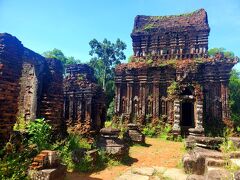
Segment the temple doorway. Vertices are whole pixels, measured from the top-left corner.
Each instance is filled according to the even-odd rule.
[[[183,103],[182,101],[181,112],[181,123],[180,123],[182,131],[183,134],[187,134],[188,133],[188,129],[194,127],[194,104],[193,102],[185,101]]]

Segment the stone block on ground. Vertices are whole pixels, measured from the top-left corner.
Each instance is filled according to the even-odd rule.
[[[229,140],[231,140],[236,148],[240,148],[240,137],[229,137]]]
[[[120,132],[120,130],[114,128],[108,127],[110,128],[104,128],[100,130],[101,136],[98,143],[98,146],[103,149],[109,154],[117,158],[121,158],[129,153],[129,148],[122,139],[118,138],[118,136]]]
[[[142,133],[139,129],[138,125],[136,124],[128,124],[128,129],[126,133],[124,135],[124,139],[129,142],[132,143],[137,143],[144,144],[145,142],[145,135],[143,134]]]
[[[150,177],[144,175],[134,174],[130,174],[132,173],[128,174],[124,174],[114,179],[117,180],[150,180]]]
[[[206,159],[209,158],[217,159],[218,160],[223,159],[223,154],[220,152],[213,150],[206,149],[198,147],[196,147],[188,153],[183,156],[183,163],[184,169],[186,173],[190,173],[199,175],[203,175],[205,173],[206,165]],[[221,162],[213,162],[216,163],[216,164]],[[210,164],[210,159],[209,162]]]
[[[132,173],[137,174],[149,176],[152,176],[154,174],[155,170],[154,168],[148,167],[142,167],[140,168],[136,168],[132,169]]]
[[[234,173],[234,179],[236,180],[240,180],[240,170]]]
[[[222,144],[223,140],[223,138],[217,137],[213,137],[197,136],[193,136],[191,135],[187,137],[186,142],[186,147],[189,148],[200,147],[210,149],[219,149],[221,144]]]
[[[229,173],[226,169],[220,168],[209,168],[207,174],[206,172],[205,179],[208,180],[224,180],[222,179],[226,180],[224,179],[228,180],[232,180],[233,178],[233,177],[230,172]]]
[[[189,175],[186,180],[205,180],[204,176],[202,175],[196,175],[192,174],[194,175]]]
[[[182,169],[173,168],[169,168],[163,173],[163,177],[164,177],[171,179],[184,180],[186,180],[187,176]]]
[[[47,169],[37,170],[29,170],[29,176],[31,180],[64,180],[64,179],[66,175],[66,166],[64,165],[60,165],[56,168]]]
[[[34,158],[32,163],[30,167],[29,168],[28,174],[30,179],[35,180],[64,180],[64,179],[66,175],[66,166],[61,164],[60,163],[56,151],[47,150],[43,150]]]

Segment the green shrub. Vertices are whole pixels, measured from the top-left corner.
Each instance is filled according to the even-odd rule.
[[[167,91],[168,95],[172,96],[173,95],[174,95],[179,88],[179,84],[175,81],[173,81],[169,87],[168,86]]]
[[[156,127],[155,127],[150,123],[148,124],[144,127],[142,132],[145,136],[152,137],[156,136],[157,135],[157,131]]]
[[[153,60],[152,59],[148,59],[147,62],[147,64],[152,64],[153,62]]]
[[[26,149],[22,152],[14,152],[5,156],[1,158],[0,159],[0,179],[18,180],[22,180],[27,179],[27,170],[31,162],[33,155],[31,149]]]
[[[105,127],[111,127],[112,125],[112,121],[105,121],[104,126]]]
[[[34,145],[33,144],[37,146],[38,151],[40,151],[44,149],[48,149],[50,147],[51,131],[51,126],[43,119],[37,119],[34,121],[30,122],[27,126],[27,131],[30,136],[29,140],[29,144],[32,145]]]
[[[80,163],[74,163],[73,160],[72,155],[73,151],[79,149],[83,149],[90,150],[91,148],[91,144],[88,143],[86,139],[78,135],[70,134],[67,139],[57,142],[56,143],[52,145],[51,149],[56,150],[59,152],[60,160],[61,158],[62,163],[66,165],[68,170],[70,172],[74,170],[85,172],[87,171],[91,171],[93,168],[91,165],[92,159],[88,156],[86,155],[82,158]]]
[[[234,147],[234,143],[230,140],[224,140],[223,143],[222,143],[220,148],[222,152],[227,153],[232,151],[236,151],[237,150],[235,146]]]
[[[23,139],[20,146],[21,147],[15,148],[20,145],[15,144],[11,144],[11,142],[8,142],[5,147],[5,148],[0,151],[0,179],[10,179],[14,180],[23,179],[28,179],[27,176],[27,172],[28,168],[32,161],[32,158],[37,155],[40,151],[41,150],[50,147],[50,140],[51,126],[47,124],[48,123],[43,120],[45,119],[35,119],[37,120],[31,122],[27,125],[26,126],[25,121],[21,116],[15,126],[15,130],[26,130],[26,131],[30,136],[28,140]]]
[[[168,124],[163,124],[165,125],[161,126],[160,135],[158,136],[162,139],[167,140],[169,137],[169,135],[172,129],[172,125]]]
[[[172,135],[171,134],[172,129],[172,125],[167,123],[162,123],[160,118],[160,120],[157,120],[161,122],[160,123],[156,125],[155,125],[151,123],[147,124],[143,129],[142,133],[146,136],[151,137],[158,137],[165,140],[173,140],[181,142],[182,140],[181,136],[176,139],[173,139]]]
[[[92,162],[93,160],[89,155],[85,155],[82,159],[81,162],[75,165],[75,170],[82,172],[87,172],[92,171],[96,168],[95,167]]]
[[[115,100],[113,99],[109,105],[108,109],[107,110],[107,120],[110,121],[111,121],[115,113],[114,110],[115,104]]]

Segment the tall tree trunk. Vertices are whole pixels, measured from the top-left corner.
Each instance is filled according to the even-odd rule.
[[[106,68],[105,66],[104,71],[103,84],[103,89],[106,93]]]

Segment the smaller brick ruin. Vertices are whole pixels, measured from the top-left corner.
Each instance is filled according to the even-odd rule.
[[[94,70],[89,66],[85,64],[80,64],[76,65],[71,65],[66,68],[67,75],[64,80],[64,117],[69,127],[71,127],[74,132],[80,134],[89,134],[94,133],[98,131],[103,127],[105,119],[106,112],[105,101],[105,95],[102,88],[98,85],[94,76]]]

